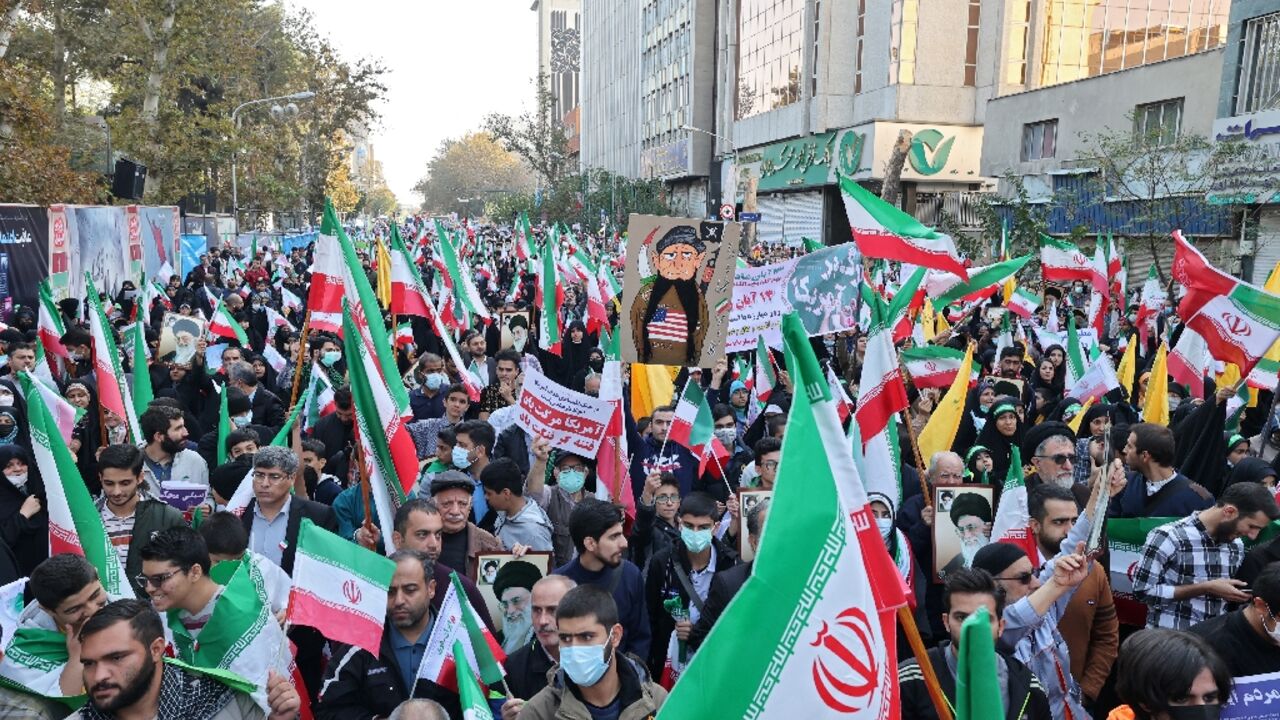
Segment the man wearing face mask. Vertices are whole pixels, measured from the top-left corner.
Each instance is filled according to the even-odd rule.
[[[642,661],[621,651],[623,628],[619,623],[617,606],[608,592],[591,585],[581,585],[567,592],[558,605],[556,616],[559,639],[559,664],[549,684],[522,707],[519,717],[526,720],[552,720],[556,718],[589,718],[596,720],[651,717],[657,714],[666,698],[667,692],[651,679]]]
[[[418,358],[415,373],[418,377],[418,386],[409,395],[410,404],[415,420],[424,420],[441,417],[444,413],[444,390],[449,385],[448,378],[444,373],[443,359],[435,353],[425,353]]]
[[[707,599],[713,576],[734,567],[737,560],[736,552],[712,537],[718,515],[715,500],[705,493],[693,493],[682,500],[678,511],[679,537],[671,547],[655,554],[649,562],[646,573],[645,598],[654,639],[647,660],[649,668],[661,668],[670,659],[677,668],[682,659],[671,656],[670,650],[679,644],[671,641],[673,633],[677,641],[687,641],[694,624],[698,621]],[[673,612],[669,604],[672,599],[678,600],[679,608]]]
[[[573,558],[575,551],[569,528],[569,519],[574,508],[586,495],[585,485],[591,470],[589,459],[561,450],[552,451],[549,442],[542,437],[533,441],[532,453],[535,459],[527,475],[525,497],[533,499],[545,512],[552,525],[553,567],[566,565]],[[545,484],[547,462],[552,464],[552,477],[556,481],[554,485]]]
[[[252,423],[274,429],[269,437],[274,436],[274,432],[284,425],[286,414],[283,402],[273,393],[261,384],[251,364],[242,360],[224,367],[230,386],[238,388],[248,396],[251,404]]]
[[[1240,609],[1211,618],[1190,628],[1191,633],[1198,635],[1211,645],[1227,663],[1233,677],[1280,672],[1280,575],[1280,564],[1271,564],[1252,581],[1252,598]]]
[[[70,327],[59,340],[69,353],[69,362],[66,368],[66,378],[71,379],[81,378],[93,373],[91,346],[93,341],[88,331],[78,327]]]
[[[232,431],[245,430],[254,432],[260,441],[264,438],[269,442],[275,435],[275,429],[252,423],[252,407],[248,396],[237,387],[227,387],[227,407],[231,422]],[[214,429],[201,436],[197,444],[197,450],[208,466],[213,467],[217,465],[218,441],[218,432],[215,425]]]

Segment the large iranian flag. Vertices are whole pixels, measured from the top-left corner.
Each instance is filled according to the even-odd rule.
[[[1040,238],[1040,255],[1042,270],[1042,276],[1045,282],[1069,282],[1077,280],[1091,283],[1093,276],[1093,265],[1089,258],[1072,241],[1055,238],[1041,233]]]
[[[967,278],[966,269],[951,237],[923,225],[916,219],[882,200],[847,177],[841,176],[839,181],[841,192],[853,237],[861,253],[866,257],[893,260],[945,271]]]
[[[878,325],[872,329],[867,345],[859,385],[859,394],[854,421],[858,423],[863,441],[862,451],[869,474],[862,479],[867,492],[881,494],[891,501],[894,508],[901,507],[901,490],[898,472],[898,441],[896,417],[909,403],[890,327]]]
[[[340,331],[342,320],[342,301],[344,294],[344,274],[345,262],[338,238],[341,226],[330,202],[327,202],[318,236],[314,246],[313,263],[310,269],[311,279],[307,303],[311,328],[336,333]]]
[[[1173,275],[1188,291],[1179,304],[1179,313],[1186,325],[1204,337],[1215,359],[1236,364],[1246,376],[1280,337],[1280,297],[1230,275],[1210,265],[1203,255],[1184,239],[1180,231],[1174,231],[1175,249]]]
[[[967,277],[948,272],[930,271],[924,284],[926,293],[937,307],[943,307],[953,303],[985,298],[1017,274],[1031,259],[1031,254],[982,267],[969,268]]]
[[[105,313],[99,301],[99,294],[90,275],[86,273],[86,280],[90,331],[93,342],[93,361],[99,401],[103,407],[124,419],[135,442],[144,441],[130,391],[121,366],[119,353]]]
[[[419,273],[417,267],[401,239],[395,223],[392,223],[390,239],[391,289],[390,312],[394,315],[411,315],[429,318],[429,291]]]
[[[437,244],[440,250],[440,257],[444,266],[443,276],[447,284],[454,292],[456,298],[469,314],[489,319],[491,316],[472,278],[470,269],[460,261],[457,251],[449,235],[437,219]]]
[[[27,397],[33,455],[41,475],[45,480],[49,521],[50,554],[68,552],[84,556],[97,570],[105,590],[114,597],[134,597],[133,587],[126,577],[117,553],[109,540],[100,515],[91,498],[73,455],[59,434],[55,422],[39,393],[32,393]]]
[[[349,378],[359,437],[367,467],[372,500],[382,528],[393,528],[396,511],[413,488],[418,476],[418,463],[415,445],[404,424],[396,402],[379,372],[377,360],[356,330],[350,307],[344,303],[344,353],[349,363]],[[388,534],[384,534],[384,542],[388,555],[396,549]]]
[[[921,347],[904,348],[901,352],[901,357],[910,376],[912,384],[918,389],[936,387],[948,387],[953,382],[963,363],[966,353],[957,349],[941,346],[926,345]]]
[[[793,313],[783,318],[783,333],[798,392],[792,407],[776,486],[751,576],[717,623],[672,690],[659,715],[662,720],[797,717],[809,719],[899,718],[894,613],[905,601],[903,583],[873,521],[852,454],[839,423],[834,402],[800,318]]]
[[[456,643],[461,643],[467,665],[482,683],[495,684],[500,681],[505,673],[501,663],[507,658],[501,647],[470,604],[456,572],[454,572],[432,627],[416,676],[456,691],[455,654]]]
[[[291,622],[316,628],[329,639],[362,648],[373,654],[378,654],[387,610],[387,591],[395,571],[394,562],[317,526],[310,519],[303,519],[299,531],[288,613]]]

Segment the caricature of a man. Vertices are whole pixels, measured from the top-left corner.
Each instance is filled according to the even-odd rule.
[[[631,327],[640,362],[665,365],[697,365],[701,352],[701,347],[709,322],[707,305],[695,279],[707,251],[695,227],[677,226],[668,231],[655,245],[650,261],[657,272],[652,283],[641,288],[631,307]]]

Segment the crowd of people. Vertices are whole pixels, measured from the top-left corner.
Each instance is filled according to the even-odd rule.
[[[305,328],[312,250],[230,245],[213,249],[154,294],[127,281],[105,304],[129,375],[148,374],[155,398],[136,418],[142,437],[100,403],[85,304],[74,298],[59,303],[67,361],[55,365],[57,390],[81,413],[67,443],[136,599],[109,597],[96,567],[78,554],[50,554],[49,483],[35,457],[23,375],[38,363],[37,309],[19,307],[0,340],[0,528],[0,585],[26,578],[25,608],[10,631],[43,630],[54,672],[26,685],[0,667],[0,718],[294,718],[303,710],[319,720],[464,717],[458,690],[417,676],[455,572],[468,600],[504,652],[505,680],[488,688],[494,714],[504,718],[651,718],[751,574],[781,462],[820,463],[824,459],[783,457],[792,388],[784,365],[767,403],[760,403],[733,356],[705,368],[681,368],[671,387],[700,384],[727,460],[713,469],[671,437],[675,398],[639,409],[624,390],[630,498],[600,498],[597,459],[558,449],[517,422],[518,400],[530,366],[566,388],[598,396],[605,357],[598,334],[587,331],[587,291],[570,282],[558,311],[564,339],[557,353],[538,346],[534,278],[517,256],[512,228],[479,225],[467,229],[473,279],[493,313],[524,314],[527,341],[481,321],[454,339],[467,367],[460,367],[428,319],[415,317],[395,352],[413,418],[407,424],[421,470],[389,528],[367,510],[356,411],[340,337]],[[1226,411],[1237,385],[1168,386],[1169,425],[1142,421],[1156,343],[1180,331],[1174,308],[1159,311],[1128,386],[1088,403],[1067,394],[1064,345],[1040,342],[1038,332],[1079,311],[1069,297],[1042,307],[1012,344],[1001,341],[999,299],[932,340],[936,345],[972,349],[979,368],[951,447],[919,459],[913,440],[942,402],[942,390],[908,385],[909,409],[899,421],[902,499],[870,498],[881,536],[904,578],[930,666],[949,702],[955,703],[960,626],[982,606],[992,615],[1002,707],[992,718],[1209,718],[1230,695],[1232,678],[1280,671],[1280,539],[1270,540],[1280,455],[1280,421],[1270,389],[1236,414]],[[250,693],[194,666],[192,652],[224,593],[215,566],[228,560],[257,566],[272,613],[285,619],[302,519],[394,560],[379,653],[330,641],[322,628],[288,626],[298,672],[291,678],[271,671],[257,704]],[[1113,588],[1105,537],[1098,553],[1094,528],[1115,519],[1154,520],[1122,593]],[[864,328],[813,338],[815,353],[856,400],[868,344]],[[905,629],[898,630],[902,718],[938,717]],[[991,542],[992,524],[1011,476],[1025,485],[1029,542]],[[247,344],[198,332],[186,354],[167,339],[183,318],[210,319],[220,305],[240,324]],[[1097,344],[1118,362],[1125,345],[1138,342],[1134,319],[1124,307]],[[315,373],[332,389],[332,402],[289,421]],[[604,263],[617,238],[581,234],[576,242]],[[149,357],[136,357],[122,333],[140,322]],[[796,249],[755,248],[751,263],[794,256]],[[225,510],[245,481],[253,497],[238,514]],[[418,262],[429,287],[436,272],[429,243]],[[430,238],[412,218],[400,230],[405,238]],[[376,284],[376,251],[360,253],[368,276]],[[478,400],[469,394],[464,372],[483,387]]]

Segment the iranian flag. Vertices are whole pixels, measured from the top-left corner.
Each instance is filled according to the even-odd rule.
[[[608,425],[596,457],[597,495],[600,499],[621,504],[627,516],[634,518],[636,514],[635,500],[630,481],[627,444],[624,417],[624,394],[620,356],[620,337],[618,331],[610,335],[606,330],[607,340],[602,337],[604,342],[605,360],[602,370],[599,399],[609,403],[612,408]]]
[[[1109,391],[1120,387],[1120,383],[1113,365],[1108,355],[1102,353],[1096,360],[1091,363],[1080,379],[1071,386],[1065,395],[1083,402],[1089,399],[1100,399]]]
[[[273,671],[283,677],[290,677],[291,657],[287,649],[285,633],[275,618],[265,594],[265,580],[256,562],[243,561],[220,563],[210,570],[210,577],[224,587],[214,605],[213,612],[195,640],[187,633],[176,610],[168,611],[168,623],[180,659],[197,667],[229,671],[252,683],[255,689],[249,694],[264,712],[270,712],[267,696],[268,673]],[[305,695],[305,688],[298,688],[300,694]],[[298,560],[303,558],[299,547]],[[303,519],[304,526],[311,521]]]
[[[552,237],[549,236],[541,254],[541,267],[537,277],[535,304],[539,310],[538,329],[539,348],[559,356],[561,351],[561,332],[559,310],[563,303],[564,293],[556,267],[555,250]]]
[[[523,262],[530,259],[534,256],[536,248],[534,244],[532,232],[526,210],[522,211],[515,226],[515,251],[517,260]]]
[[[1189,326],[1184,326],[1176,344],[1168,353],[1168,375],[1181,384],[1188,386],[1192,398],[1204,399],[1204,379],[1213,371],[1215,363],[1208,344],[1203,337]]]
[[[1109,278],[1110,274],[1106,246],[1103,237],[1100,233],[1096,238],[1095,251],[1091,265],[1090,282],[1095,291],[1106,297],[1109,292]]]
[[[777,383],[777,379],[770,350],[764,342],[763,336],[758,337],[754,368],[754,380],[752,388],[760,403],[767,403]]]
[[[307,302],[310,318],[311,328],[335,333],[339,332],[342,322],[342,301],[346,289],[344,285],[345,261],[338,237],[342,229],[330,202],[326,200],[326,205],[317,239],[314,245],[311,279]]]
[[[219,410],[216,440],[217,444],[215,458],[219,467],[227,462],[228,450],[226,442],[231,432],[231,422],[229,413],[227,385],[223,384],[220,388],[215,383],[214,387],[219,395]]]
[[[1041,296],[1018,286],[1014,291],[1006,304],[1007,308],[1013,313],[1026,320],[1030,320],[1035,310],[1039,308],[1042,303]]]
[[[1280,383],[1280,341],[1276,341],[1264,356],[1247,376],[1247,382],[1250,387],[1260,390],[1275,390]],[[1274,268],[1264,285],[1264,289],[1275,294],[1280,294],[1280,263]]]
[[[293,310],[295,314],[302,312],[302,302],[300,297],[281,285],[280,288],[281,296],[282,310]],[[313,274],[312,286],[315,286],[316,280]],[[314,311],[312,321],[315,322]]]
[[[1077,280],[1085,282],[1092,282],[1093,266],[1089,258],[1081,252],[1074,242],[1040,234],[1040,256],[1042,268],[1042,276],[1045,282],[1069,282]]]
[[[373,503],[381,528],[394,528],[394,513],[414,487],[419,471],[415,445],[402,420],[401,412],[380,373],[376,358],[356,330],[350,307],[344,303],[344,353],[349,363],[349,378],[358,431],[369,479]],[[388,555],[396,550],[388,535],[383,536]]]
[[[1136,319],[1141,342],[1145,350],[1150,332],[1152,322],[1163,305],[1166,298],[1166,294],[1160,285],[1156,266],[1152,264],[1142,289]]]
[[[669,432],[668,439],[686,447],[694,456],[699,458],[699,475],[708,465],[712,460],[718,476],[723,476],[723,465],[729,457],[728,451],[714,435],[714,424],[710,407],[699,384],[690,378],[676,406],[674,416]]]
[[[929,272],[924,284],[925,294],[932,299],[935,306],[942,307],[954,303],[984,298],[996,290],[1008,280],[1014,277],[1031,259],[1031,254],[982,267],[969,268],[967,277],[944,271],[933,270]]]
[[[493,714],[486,700],[485,694],[476,678],[476,674],[469,665],[463,643],[459,640],[455,640],[452,648],[455,661],[455,682],[457,686],[464,720],[493,720]]]
[[[39,393],[33,393],[27,396],[32,450],[40,474],[44,478],[47,497],[50,552],[54,554],[68,552],[83,556],[95,567],[108,594],[114,597],[134,597],[133,587],[126,577],[118,556],[107,535],[100,515],[91,498],[73,455],[60,435],[55,422]]]
[[[443,277],[462,306],[472,315],[477,315],[489,321],[491,316],[479,292],[474,283],[469,269],[459,261],[458,252],[448,234],[437,220],[437,232],[438,246],[441,250],[440,257],[444,267]]]
[[[390,237],[391,293],[390,312],[394,315],[411,315],[428,318],[429,292],[403,242],[395,225],[393,223]]]
[[[131,358],[132,372],[132,388],[133,404],[136,414],[140,416],[147,408],[154,397],[148,359],[148,349],[145,338],[144,324],[140,321],[135,323],[130,330],[126,332],[126,338],[132,335],[132,354]]]
[[[398,347],[406,347],[414,344],[414,336],[411,322],[401,322],[395,329],[393,342]]]
[[[878,324],[872,329],[867,345],[859,385],[859,396],[854,422],[858,423],[863,441],[863,453],[869,473],[863,482],[867,492],[882,494],[898,508],[901,504],[901,487],[896,475],[898,449],[896,415],[909,405],[900,365],[889,328]]]
[[[1179,313],[1188,328],[1193,329],[1205,339],[1214,357],[1222,361],[1236,364],[1246,376],[1280,337],[1280,296],[1238,279],[1210,265],[1203,255],[1184,239],[1180,231],[1174,231],[1175,249],[1173,275],[1188,291],[1179,303]]]
[[[783,319],[783,332],[800,391],[792,407],[770,514],[750,576],[676,683],[662,709],[663,720],[700,720],[713,717],[757,719],[787,716],[811,718],[896,718],[899,714],[894,612],[906,604],[904,584],[869,513],[868,502],[850,448],[839,423],[834,402],[799,317],[793,313]]]
[[[927,345],[922,347],[904,348],[901,352],[901,357],[916,389],[949,387],[962,367],[966,355],[964,351],[948,347]]]
[[[215,308],[208,326],[209,334],[230,340],[235,340],[244,348],[249,348],[249,341],[244,329],[232,314],[220,298]]]
[[[964,279],[968,275],[951,237],[923,225],[919,221],[877,197],[847,177],[841,176],[839,183],[853,237],[861,253],[866,257],[894,260],[953,273]]]
[[[417,672],[417,678],[428,680],[451,690],[458,691],[455,670],[455,643],[461,644],[467,666],[474,672],[480,682],[490,685],[500,683],[505,673],[501,664],[506,657],[499,644],[471,606],[455,571],[450,575],[451,581],[431,629],[421,663]]]
[[[90,331],[93,342],[93,361],[99,401],[103,408],[114,413],[125,421],[135,442],[144,440],[133,404],[131,393],[125,380],[120,361],[121,356],[117,349],[106,315],[98,299],[99,294],[90,276],[86,272],[86,283],[88,290],[88,308]]]
[[[1066,363],[1066,386],[1073,387],[1084,377],[1086,370],[1086,363],[1077,332],[1073,313],[1068,313],[1068,321],[1065,365]]]
[[[601,289],[601,295],[606,303],[622,296],[622,289],[615,276],[608,262],[603,260],[599,263],[597,275],[597,281]]]
[[[387,592],[396,568],[394,562],[317,526],[310,520],[304,518],[299,529],[292,586],[288,608],[289,622],[319,629],[328,639],[362,648],[373,654],[378,654],[387,613]]]
[[[55,357],[65,361],[69,360],[69,352],[62,344],[60,338],[66,331],[61,314],[53,300],[51,291],[47,279],[40,281],[38,291],[40,304],[38,316],[37,332],[40,343],[47,350],[50,361]],[[51,366],[51,370],[58,370]]]
[[[449,328],[445,327],[444,321],[440,314],[436,314],[433,321],[435,331],[445,349],[447,355],[453,362],[458,371],[462,383],[466,389],[471,402],[479,402],[483,389],[477,377],[467,369],[467,365],[462,358]]]
[[[1015,442],[1011,450],[1009,466],[992,527],[991,540],[997,542],[1006,542],[1018,545],[1026,552],[1029,558],[1038,558],[1039,554],[1034,537],[1030,530],[1030,517],[1020,449]]]

